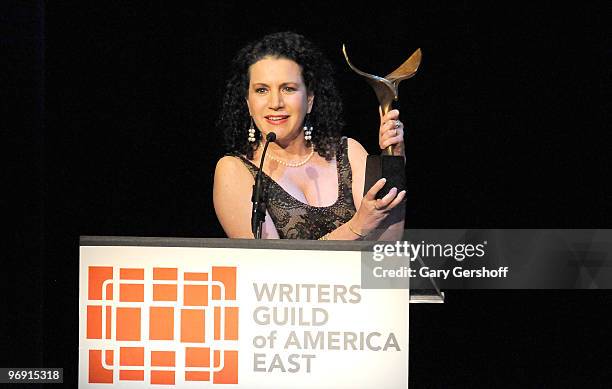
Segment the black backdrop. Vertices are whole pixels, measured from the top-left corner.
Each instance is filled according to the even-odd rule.
[[[214,3],[142,2],[97,2],[70,4],[55,2],[9,3],[3,20],[9,27],[2,39],[11,76],[4,91],[15,106],[5,111],[16,119],[9,126],[9,187],[6,205],[15,215],[7,240],[7,261],[19,274],[4,272],[11,302],[7,304],[2,347],[2,366],[64,366],[67,382],[76,384],[78,333],[78,235],[223,237],[212,208],[211,191],[215,163],[221,154],[220,135],[214,129],[229,62],[236,50],[249,41],[270,32],[288,30],[303,33],[316,43],[333,63],[345,105],[346,135],[359,139],[369,152],[376,152],[377,113],[375,96],[368,85],[347,69],[340,52],[344,42],[355,65],[376,74],[386,74],[420,46],[425,56],[416,77],[401,84],[399,108],[407,128],[408,228],[602,228],[610,225],[609,138],[605,124],[609,116],[610,38],[606,31],[606,8],[593,5],[564,9],[549,5],[409,3],[354,6],[338,3],[259,3],[246,6],[233,2]],[[611,379],[608,318],[612,297],[609,291],[450,291],[445,305],[422,305],[411,308],[411,383],[413,387],[607,387]]]

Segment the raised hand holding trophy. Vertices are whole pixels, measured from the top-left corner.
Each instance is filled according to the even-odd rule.
[[[356,68],[350,61],[346,52],[345,46],[343,45],[343,52],[346,60],[350,68],[359,75],[363,76],[368,83],[373,87],[379,102],[383,115],[387,114],[392,106],[392,102],[398,100],[398,86],[401,81],[412,77],[416,73],[421,61],[421,50],[417,49],[405,62],[392,72],[383,78],[362,71]],[[364,194],[382,177],[386,178],[386,184],[378,193],[376,197],[381,198],[388,193],[391,188],[396,187],[400,191],[406,189],[405,164],[404,156],[395,156],[393,152],[393,146],[389,146],[381,155],[371,155],[367,156],[365,183],[364,188]]]

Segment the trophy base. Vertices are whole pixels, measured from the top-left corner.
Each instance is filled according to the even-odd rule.
[[[399,192],[406,189],[406,183],[405,164],[404,157],[400,156],[380,155],[370,155],[367,157],[365,177],[364,194],[381,178],[386,178],[385,186],[376,194],[376,198],[379,199],[385,196],[391,188],[396,187]]]

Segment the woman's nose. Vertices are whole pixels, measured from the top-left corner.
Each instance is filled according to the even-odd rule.
[[[284,107],[284,104],[282,94],[279,92],[273,92],[269,94],[270,98],[269,105],[271,109],[278,109]]]

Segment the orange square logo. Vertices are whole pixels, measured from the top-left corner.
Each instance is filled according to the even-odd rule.
[[[236,267],[213,267],[184,272],[181,268],[148,267],[134,268],[119,266],[89,266],[87,270],[85,327],[84,336],[92,345],[87,350],[88,383],[115,384],[121,382],[129,382],[136,387],[146,387],[150,385],[178,386],[186,381],[205,381],[211,384],[238,384],[238,346],[239,332],[238,320],[239,310],[236,300]]]

